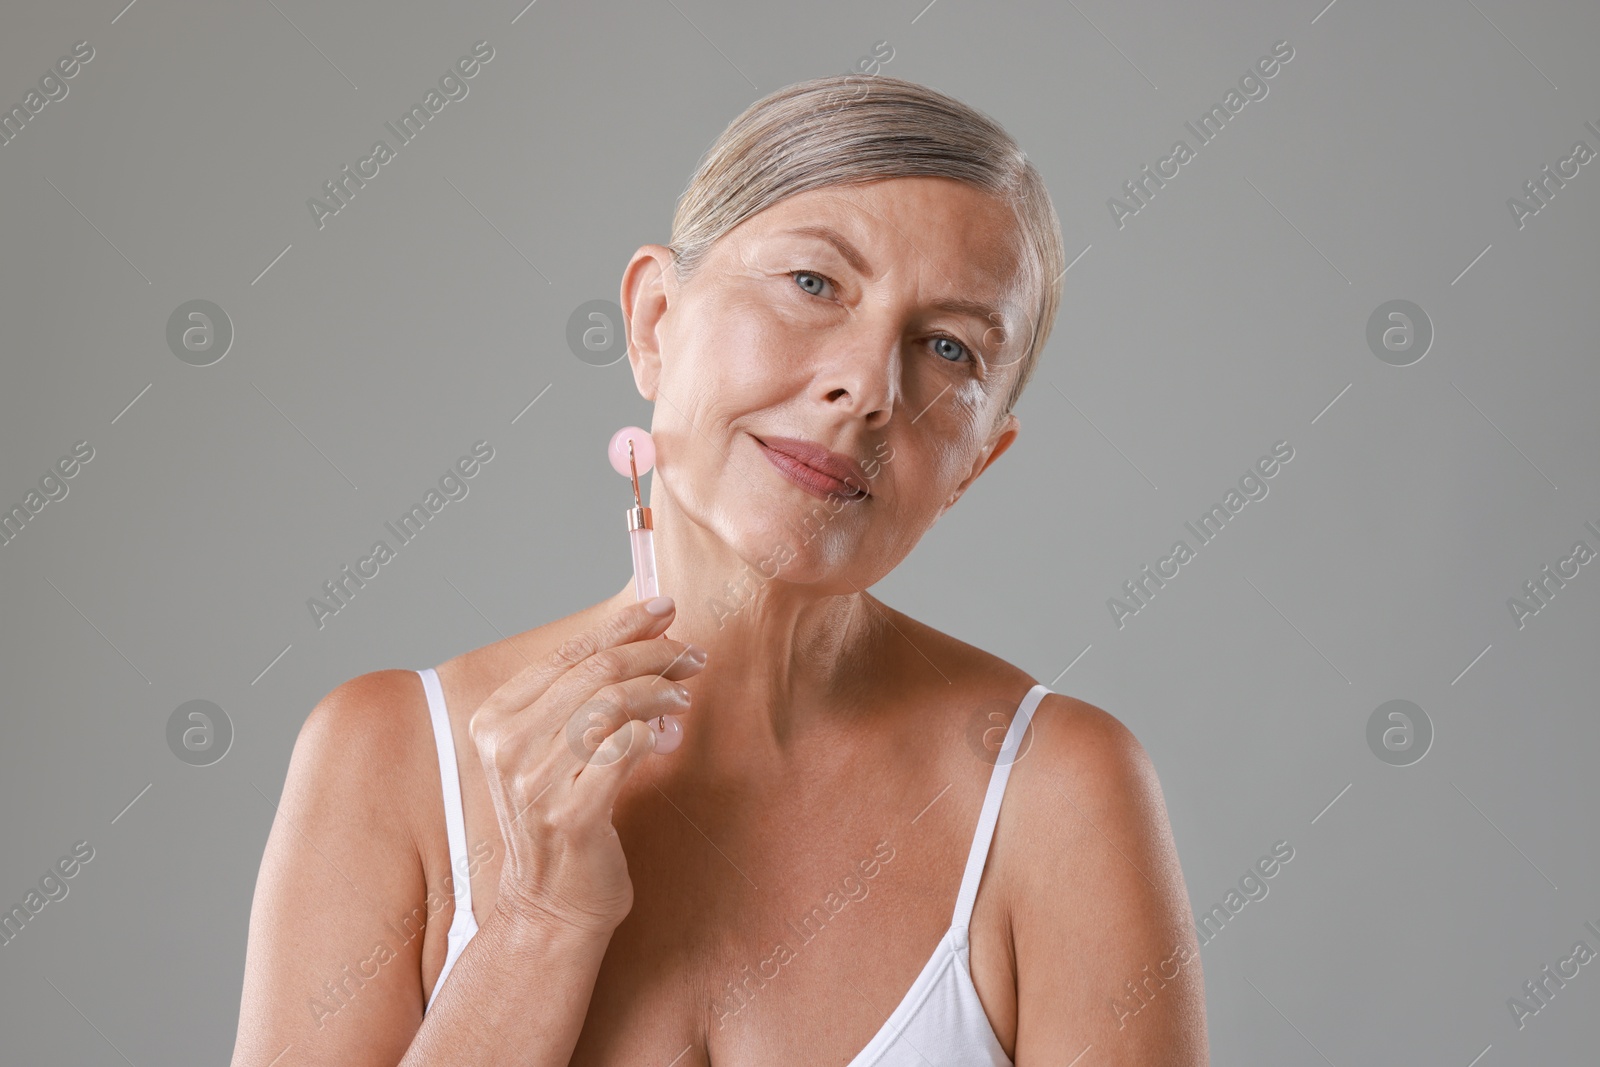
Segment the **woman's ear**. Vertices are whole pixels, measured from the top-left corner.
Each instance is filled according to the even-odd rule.
[[[663,245],[649,244],[640,247],[629,261],[622,280],[620,306],[623,314],[628,356],[638,390],[644,399],[654,403],[660,376],[662,351],[661,326],[671,298],[675,295],[674,255],[671,249]]]

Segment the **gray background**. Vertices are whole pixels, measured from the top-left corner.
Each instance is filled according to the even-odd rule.
[[[1505,602],[1600,523],[1595,351],[1600,162],[1591,162],[1519,230],[1505,202],[1600,124],[1600,9],[1570,2],[1272,3],[732,3],[214,4],[8,4],[0,34],[0,105],[10,108],[80,39],[96,56],[0,155],[1,504],[9,508],[79,439],[96,455],[0,556],[5,735],[0,743],[0,903],[9,908],[80,838],[96,855],[0,955],[0,1030],[6,1063],[221,1063],[232,1051],[252,887],[293,742],[307,712],[340,681],[380,667],[423,667],[600,600],[628,578],[618,481],[601,454],[613,429],[651,418],[623,362],[597,369],[568,350],[567,319],[586,300],[616,300],[622,266],[639,243],[666,241],[674,201],[717,132],[757,96],[806,77],[845,72],[887,40],[885,73],[928,83],[992,114],[1016,135],[1049,182],[1073,265],[1041,370],[1019,405],[1023,437],[875,592],[893,604],[1121,717],[1156,761],[1195,911],[1207,910],[1278,839],[1296,856],[1203,952],[1214,1063],[1493,1065],[1592,1061],[1600,1031],[1600,963],[1590,964],[1519,1032],[1505,1001],[1600,922],[1594,697],[1600,564],[1589,565],[1519,630]],[[496,457],[346,608],[319,630],[305,604],[481,438]],[[1280,439],[1295,450],[1269,487],[1120,630],[1105,604]],[[305,205],[481,39],[496,51],[469,87],[320,231]],[[1121,230],[1106,201],[1157,159],[1279,39],[1295,57]],[[1418,303],[1436,330],[1426,358],[1403,368],[1379,361],[1364,340],[1368,316],[1391,298]],[[236,731],[224,760],[195,768],[168,751],[167,718],[190,699],[216,701]],[[237,332],[225,359],[195,368],[167,348],[167,318],[190,299],[214,300]],[[1436,733],[1424,760],[1391,767],[1368,749],[1367,718],[1392,698],[1419,704]]]

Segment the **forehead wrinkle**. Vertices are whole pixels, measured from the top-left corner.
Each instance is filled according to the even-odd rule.
[[[904,240],[922,261],[944,280],[953,289],[960,288],[936,262],[924,253],[913,239],[886,217],[874,210],[866,203],[835,195],[833,199],[838,199],[885,224]],[[1002,327],[1009,335],[1010,331],[1003,323],[1010,317],[1003,310],[980,302],[956,298],[934,301],[930,306],[957,313],[973,315],[991,326],[995,325],[992,315],[998,315],[1002,321]],[[1017,303],[1003,298],[1009,295],[1003,293],[1001,303]]]
[[[952,281],[935,262],[931,260],[909,236],[886,217],[872,210],[870,206],[864,203],[852,204],[864,213],[876,218],[894,231],[912,248],[914,252],[949,284],[954,285]]]
[[[737,243],[739,261],[742,266],[753,267],[760,272],[765,273],[768,269],[765,260],[766,253],[759,236],[754,240],[742,240]]]

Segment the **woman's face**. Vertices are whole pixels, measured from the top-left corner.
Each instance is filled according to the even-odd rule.
[[[870,585],[904,559],[922,535],[1017,434],[1017,418],[998,415],[1031,337],[1019,227],[1009,207],[976,188],[950,179],[915,177],[816,190],[791,197],[747,220],[716,242],[688,283],[676,283],[670,250],[653,244],[637,251],[622,282],[632,365],[641,395],[656,403],[651,430],[658,456],[651,507],[709,531],[764,575],[845,592]],[[852,459],[865,496],[809,492],[784,473],[785,462],[762,443],[776,438],[799,439]]]

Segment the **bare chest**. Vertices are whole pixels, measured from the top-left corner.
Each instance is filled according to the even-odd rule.
[[[682,1067],[734,1064],[847,1064],[869,1043],[913,985],[949,930],[986,783],[976,774],[906,773],[852,776],[823,788],[765,791],[759,796],[711,795],[657,767],[639,770],[613,815],[634,888],[634,907],[607,947],[572,1063],[585,1065],[654,1062]],[[1016,999],[1002,876],[986,869],[969,923],[972,982],[1003,1048],[1014,1047]],[[481,923],[494,908],[504,850],[490,796],[471,749],[458,746],[471,885],[474,913]],[[422,962],[424,989],[430,993],[444,962],[448,908],[427,931]],[[440,826],[429,871],[449,870],[448,846]]]

